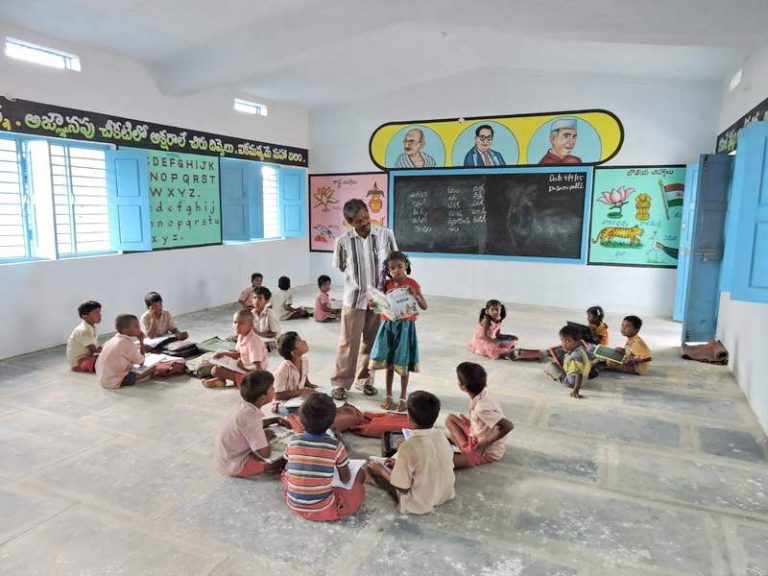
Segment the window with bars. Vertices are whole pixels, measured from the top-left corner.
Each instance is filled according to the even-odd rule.
[[[50,139],[27,137],[0,138],[0,260],[20,260],[36,258],[63,258],[112,251],[109,224],[106,170],[106,145],[77,145]]]
[[[97,252],[103,252],[111,250],[108,209],[105,155],[104,150],[54,144],[50,146],[49,153],[54,211],[55,241],[59,257],[74,256]]]
[[[279,215],[278,174],[275,168],[265,166],[261,168],[262,178],[263,229],[263,238],[275,238],[281,235]]]
[[[25,212],[24,193],[19,141],[11,139],[0,138],[0,259],[23,259],[29,257],[25,220]]]

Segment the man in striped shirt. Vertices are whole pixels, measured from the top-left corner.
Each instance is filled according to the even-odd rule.
[[[316,521],[333,521],[356,513],[362,504],[365,494],[363,483],[366,475],[360,470],[350,488],[344,488],[334,484],[334,470],[338,471],[339,480],[346,485],[350,480],[349,460],[345,445],[325,432],[333,423],[336,411],[333,400],[325,394],[312,394],[303,402],[298,414],[306,432],[292,436],[285,452],[287,462],[281,481],[285,491],[285,501],[291,510],[306,519]]]
[[[390,253],[398,249],[393,233],[388,229],[371,223],[367,207],[361,199],[353,199],[344,204],[343,210],[346,221],[352,226],[351,230],[336,239],[334,254],[334,267],[345,273],[341,319],[341,328],[335,368],[331,378],[334,399],[344,400],[353,383],[367,395],[374,396],[377,392],[368,369],[370,354],[379,326],[379,318],[368,306],[368,286],[378,286],[379,274],[383,264]]]

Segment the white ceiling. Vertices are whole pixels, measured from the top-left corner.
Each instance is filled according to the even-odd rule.
[[[47,36],[120,54],[148,65],[161,89],[169,95],[185,95],[220,86],[266,98],[300,104],[311,108],[397,90],[430,79],[450,76],[483,67],[545,72],[597,73],[637,77],[722,80],[737,67],[749,52],[766,42],[765,24],[768,20],[768,0],[272,0],[1,0],[0,20]]]

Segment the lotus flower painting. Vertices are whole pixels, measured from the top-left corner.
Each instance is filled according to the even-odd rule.
[[[607,214],[607,218],[618,219],[622,217],[622,209],[624,205],[628,203],[628,199],[631,194],[635,192],[634,188],[621,186],[610,191],[604,191],[598,199],[599,202],[611,206],[611,210]]]

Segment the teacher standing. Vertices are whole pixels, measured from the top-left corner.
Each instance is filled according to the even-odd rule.
[[[331,378],[334,399],[344,400],[353,383],[367,395],[374,396],[377,392],[367,365],[379,326],[379,317],[368,306],[369,295],[368,286],[377,286],[382,265],[390,253],[398,249],[393,233],[389,229],[376,225],[372,225],[366,204],[361,199],[351,199],[343,205],[343,216],[352,229],[336,239],[334,254],[334,267],[345,273],[339,344],[334,371]]]

